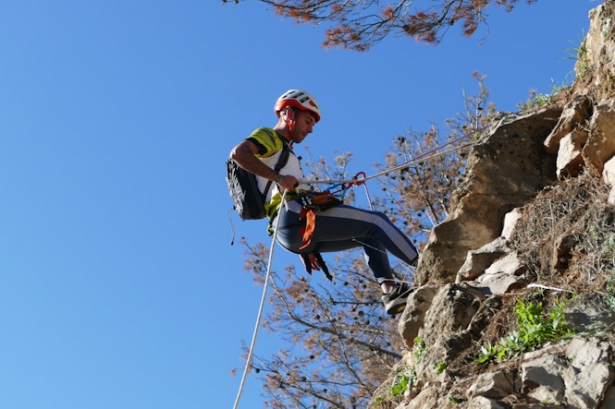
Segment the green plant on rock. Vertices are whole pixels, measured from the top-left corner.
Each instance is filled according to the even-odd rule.
[[[393,396],[399,396],[404,394],[408,389],[409,391],[410,386],[416,384],[417,379],[417,375],[413,367],[406,367],[396,378],[393,384],[390,388],[390,394]]]
[[[603,299],[608,306],[613,310],[615,311],[615,277],[612,276],[606,280],[605,287],[605,294],[603,295]]]
[[[589,57],[586,45],[586,39],[584,33],[582,36],[583,40],[579,41],[578,45],[568,49],[569,54],[568,59],[574,60],[577,73],[577,79],[582,79],[585,74],[590,67]]]
[[[542,108],[546,105],[562,91],[562,90],[567,87],[563,84],[559,85],[552,80],[552,85],[551,92],[547,94],[541,94],[534,90],[531,89],[529,99],[524,103],[518,103],[517,105],[522,113],[526,113],[536,109]]]
[[[611,18],[607,18],[603,23],[604,23],[604,26],[601,32],[601,36],[603,40],[605,40],[609,34],[611,30],[611,26],[610,28],[611,22]]]
[[[493,345],[488,342],[486,344],[481,346],[479,356],[474,361],[480,364],[485,364],[494,359],[497,354],[499,349],[497,345]]]
[[[416,364],[417,363],[421,362],[425,355],[426,351],[426,345],[424,341],[419,337],[417,336],[414,340],[413,355],[415,359]]]
[[[610,261],[611,265],[615,265],[615,234],[610,234],[605,240],[602,244],[602,248],[601,257],[606,261]]]
[[[549,341],[570,338],[573,334],[565,319],[563,302],[556,302],[556,306],[547,313],[543,313],[542,303],[535,303],[518,300],[514,309],[518,330],[514,331],[501,339],[494,345],[488,343],[482,346],[478,356],[474,361],[480,364],[485,364],[493,360],[503,362],[513,358],[521,353],[537,349]]]
[[[452,395],[450,395],[449,394],[448,399],[451,403],[457,404],[461,403],[461,400],[458,398]]]

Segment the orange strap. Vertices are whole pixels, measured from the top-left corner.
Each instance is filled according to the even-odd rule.
[[[302,245],[299,250],[302,250],[308,247],[311,243],[312,236],[315,229],[316,217],[315,213],[313,209],[307,209],[303,208],[301,212],[300,217],[305,218],[306,222],[305,228],[301,228],[301,232],[303,240],[302,241]]]
[[[311,240],[315,229],[316,219],[315,209],[324,210],[342,203],[342,201],[334,196],[333,197],[328,190],[316,195],[302,197],[308,201],[302,204],[302,209],[300,214],[300,218],[306,221],[305,227],[300,229],[300,233],[302,234],[302,245],[299,250],[302,250],[306,248],[311,244]]]

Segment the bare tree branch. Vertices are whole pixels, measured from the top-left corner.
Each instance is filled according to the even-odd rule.
[[[492,3],[503,8],[510,13],[520,0],[400,0],[395,3],[383,3],[379,0],[258,0],[272,7],[275,14],[291,18],[298,23],[307,23],[315,25],[327,24],[323,46],[327,48],[338,47],[359,51],[365,51],[392,33],[409,37],[418,41],[429,43],[439,43],[451,26],[460,25],[462,34],[469,37],[473,35],[481,24],[486,25],[485,9]],[[538,0],[525,0],[530,5]],[[232,0],[237,5],[240,0]],[[224,4],[230,0],[222,0]]]

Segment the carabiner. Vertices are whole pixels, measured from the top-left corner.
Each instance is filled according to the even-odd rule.
[[[358,179],[360,175],[361,176],[362,176],[361,180],[357,180],[359,181],[352,183],[356,186],[359,186],[365,183],[366,176],[365,172],[361,172],[363,171],[359,172],[352,178],[354,179]]]

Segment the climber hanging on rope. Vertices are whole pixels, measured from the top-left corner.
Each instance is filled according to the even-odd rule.
[[[232,149],[230,156],[239,166],[256,175],[259,188],[263,193],[268,184],[273,181],[265,199],[265,209],[270,220],[270,227],[278,225],[277,238],[279,244],[289,251],[300,255],[307,271],[323,269],[328,274],[325,264],[320,256],[320,252],[335,252],[359,247],[363,247],[367,263],[379,283],[383,293],[382,299],[387,313],[393,315],[403,311],[408,297],[412,290],[406,283],[395,280],[390,266],[387,251],[409,265],[414,265],[418,258],[418,252],[407,236],[390,221],[383,213],[361,209],[346,205],[332,195],[313,195],[306,183],[298,158],[292,151],[293,144],[302,142],[313,130],[314,125],[320,120],[320,106],[309,93],[298,90],[289,90],[276,101],[274,110],[279,122],[272,128],[259,128]],[[283,148],[291,151],[286,163],[277,173],[275,169]],[[287,190],[286,204],[281,205],[282,193]]]

